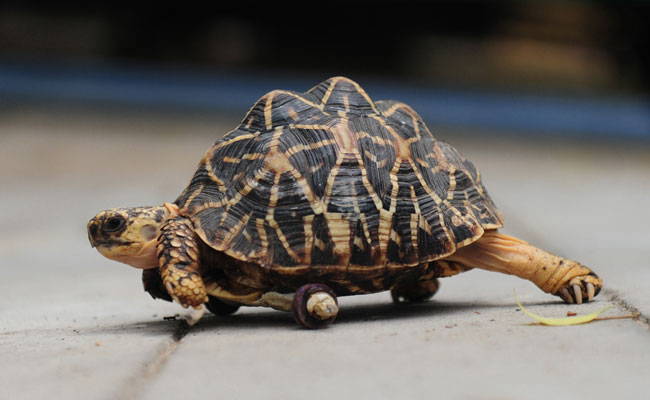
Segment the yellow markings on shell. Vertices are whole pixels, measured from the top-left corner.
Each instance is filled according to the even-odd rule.
[[[365,244],[363,240],[359,236],[355,236],[354,241],[354,245],[355,245],[363,251],[365,250]]]
[[[421,209],[420,209],[418,200],[413,187],[411,185],[410,190],[411,199],[413,206],[414,204],[415,213],[418,217],[418,226],[424,228],[422,229],[430,235],[432,234],[432,230],[428,222],[422,215]]]
[[[413,186],[410,186],[410,193],[411,201],[414,207],[415,213],[411,214],[410,221],[410,225],[411,241],[413,246],[417,251],[418,229],[422,221],[426,222],[421,216],[421,212]],[[429,228],[429,234],[430,232],[430,228],[427,223],[427,227]]]
[[[346,112],[350,112],[349,95],[348,96],[347,94],[343,96],[343,100],[344,106]]]
[[[242,234],[249,243],[252,243],[252,237],[250,233],[249,233],[247,229],[244,229],[242,232]]]
[[[196,214],[207,209],[212,208],[218,209],[219,208],[226,204],[228,200],[227,199],[223,199],[218,202],[210,202],[210,201],[202,203],[201,205],[192,210],[194,215],[195,214]]]
[[[241,159],[246,160],[255,160],[260,159],[264,157],[264,154],[260,153],[247,153],[242,156]]]
[[[365,91],[361,88],[359,84],[353,81],[349,80],[349,82],[353,84],[357,90],[357,91],[370,105],[373,110],[375,114],[380,114],[371,98],[369,97]]]
[[[383,112],[383,116],[389,117],[393,114],[399,109],[401,108],[402,109],[408,114],[412,117],[414,125],[418,124],[417,123],[417,118],[418,120],[417,114],[411,107],[404,103],[400,102],[397,102],[390,107],[390,108]],[[416,130],[417,132],[417,127]]]
[[[213,147],[209,150],[213,152],[215,151],[213,150],[221,149],[219,148],[225,147],[242,140],[252,139],[257,137],[259,133],[260,132],[254,132],[256,133],[246,134],[240,135],[225,141],[220,142],[212,146]]]
[[[376,155],[372,153],[366,149],[364,151],[364,156],[369,159],[375,163],[377,163],[377,159]]]
[[[291,147],[283,153],[288,157],[290,157],[300,152],[307,150],[314,150],[325,146],[337,144],[334,139],[325,139],[325,140],[307,145],[301,144],[297,144]]]
[[[316,238],[314,241],[314,246],[318,248],[320,250],[324,252],[327,248],[327,246],[325,242],[321,239],[320,238]]]
[[[417,253],[418,247],[418,229],[420,217],[419,214],[411,214],[410,219],[410,224],[411,244],[415,253]]]
[[[351,254],[350,249],[351,232],[350,223],[341,213],[325,213],[325,218],[329,228],[331,239],[334,246],[334,252],[340,256],[339,263],[344,266],[348,265]]]
[[[294,98],[310,106],[321,110],[323,109],[321,105],[314,103],[310,101],[304,97],[288,91],[282,90],[274,90],[271,94],[277,95],[281,94],[289,96]]]
[[[311,265],[311,259],[314,243],[313,222],[314,216],[312,213],[311,215],[307,215],[303,217],[303,221],[305,240],[304,246],[305,252],[305,258],[304,263],[307,265]]]
[[[426,158],[432,158],[441,169],[448,171],[453,167],[446,158],[439,147],[439,143],[435,142],[433,149],[433,153],[428,153]]]
[[[224,224],[225,220],[229,214],[231,207],[239,203],[243,197],[249,194],[252,189],[253,191],[254,183],[258,182],[266,171],[262,170],[259,170],[254,177],[252,182],[248,181],[241,190],[238,191],[233,197],[229,199],[225,199],[220,202],[222,204],[226,203],[226,207],[224,211],[220,220],[219,225]],[[217,208],[216,206],[212,208]]]
[[[447,200],[452,200],[454,196],[454,192],[456,187],[456,180],[455,175],[456,169],[457,168],[453,167],[449,169],[449,185],[447,197]]]
[[[350,181],[350,187],[351,191],[354,195],[352,197],[353,205],[353,209],[356,215],[360,215],[361,211],[359,206],[358,197],[355,192],[355,182],[351,180]]]
[[[362,183],[369,194],[374,203],[377,210],[379,210],[382,208],[382,204],[381,200],[375,191],[367,176],[367,172],[362,158],[358,151],[353,152],[358,164],[361,171],[361,175]],[[364,225],[365,228],[365,222]]]
[[[403,103],[395,103],[397,104],[393,104],[388,110],[384,111],[383,115],[387,117],[389,117],[398,109],[402,107],[403,107]]]
[[[224,139],[228,139],[230,135],[237,131],[238,129],[237,127],[224,134],[223,137]]]
[[[203,186],[198,186],[200,187],[196,188],[188,198],[185,203],[184,207],[183,208],[184,211],[188,210],[189,207],[192,202],[201,192],[203,188]]]
[[[392,146],[392,142],[381,137],[371,135],[364,131],[359,131],[357,134],[360,139],[365,138],[369,139],[369,140],[375,144],[376,144],[384,146]],[[381,120],[378,116],[370,115],[370,117],[375,118],[373,119]]]
[[[481,174],[479,170],[477,168],[476,171],[477,177],[475,182],[472,180],[478,192],[483,196],[485,196],[485,194],[483,188],[481,184]],[[471,174],[468,174],[469,178],[472,179]]]
[[[243,228],[245,227],[249,220],[252,214],[248,214],[244,216],[228,231],[223,240],[224,243],[229,243],[235,235],[242,231]]]
[[[241,162],[241,159],[239,158],[235,158],[227,156],[222,158],[222,162],[231,163],[237,163]]]
[[[265,126],[267,130],[271,130],[272,128],[272,101],[274,97],[273,91],[272,93],[268,94],[267,96],[264,110]]]
[[[392,143],[390,143],[395,150],[397,157],[404,160],[413,158],[410,151],[410,144],[411,144],[419,140],[419,133],[416,137],[412,137],[408,139],[404,139],[396,132],[394,128],[387,124],[384,119],[377,115],[371,115],[371,117],[379,122],[389,133],[392,137]]]
[[[425,161],[418,157],[414,157],[414,160],[419,164],[425,168],[430,168],[430,165]]]
[[[330,130],[338,147],[340,152],[346,153],[350,153],[358,149],[358,142],[355,137],[355,136],[348,126],[348,119],[343,119],[343,120],[331,127]]]
[[[394,242],[399,246],[397,247],[401,247],[401,237],[396,230],[392,229],[390,231],[390,240]]]
[[[322,214],[326,208],[322,201],[312,192],[311,188],[302,174],[296,169],[292,169],[290,172],[296,181],[301,187],[315,215],[316,214]]]
[[[326,130],[330,128],[330,126],[329,125],[319,124],[290,124],[289,127],[292,128],[298,129],[315,130]]]
[[[276,145],[270,149],[268,154],[265,160],[265,165],[268,170],[272,172],[277,174],[281,174],[285,172],[289,172],[295,168],[293,166],[289,160],[287,155],[279,151],[278,150]]]
[[[283,132],[283,127],[277,127],[269,143],[268,148],[268,153],[265,159],[265,166],[271,171],[276,173],[280,173],[284,172],[293,167],[288,160],[286,155],[279,151],[278,152],[279,140]]]
[[[390,233],[391,235],[393,217],[396,210],[396,199],[399,188],[398,183],[397,172],[402,161],[397,157],[389,175],[391,182],[390,206],[388,211],[382,208],[380,210],[380,218],[378,231],[381,256],[383,261],[385,259]]]
[[[412,160],[409,159],[408,161],[413,171],[421,185],[424,189],[427,194],[431,197],[438,206],[444,204],[453,212],[460,217],[463,217],[458,210],[454,207],[446,200],[441,199],[433,190],[431,190],[415,165]],[[444,226],[444,222],[442,225]]]
[[[285,250],[289,255],[295,262],[300,262],[298,255],[291,248],[286,237],[280,228],[277,222],[273,217],[269,218],[268,213],[266,218],[269,223],[270,227],[275,230],[277,236]]]
[[[314,213],[319,214],[324,211],[324,207],[321,201],[313,193],[309,184],[299,170],[294,167],[289,158],[293,153],[291,151],[295,146],[283,153],[278,150],[279,143],[279,139],[283,131],[282,127],[278,127],[269,144],[269,152],[265,160],[265,167],[276,174],[276,180],[271,195],[273,196],[274,189],[277,202],[277,187],[280,175],[285,172],[289,172],[300,186],[311,206]],[[276,203],[268,206],[274,207]]]
[[[215,150],[217,150],[213,147],[207,151],[202,161],[210,179],[212,181],[218,185],[221,191],[222,186],[225,190],[225,185],[223,181],[215,175],[214,170],[212,164],[212,156]]]
[[[329,204],[332,193],[333,187],[333,183],[339,171],[339,168],[342,162],[344,157],[344,153],[339,153],[336,160],[335,165],[330,171],[328,177],[324,191],[324,195],[323,202],[325,205]]]
[[[418,120],[416,116],[414,111],[411,109],[412,112],[411,115],[412,120],[414,128],[415,133],[418,140],[421,139],[420,129],[419,127]]]
[[[412,160],[407,160],[410,164],[412,169],[421,185],[425,191],[434,201],[438,207],[438,215],[441,227],[445,233],[449,238],[454,238],[454,237],[447,227],[444,220],[443,213],[440,207],[443,203],[448,205],[452,211],[460,215],[459,211],[455,207],[451,207],[451,206],[448,202],[444,202],[436,193],[432,191],[426,183],[419,171],[414,164]],[[430,227],[428,233],[432,233],[431,228],[428,222],[427,222],[426,226]],[[454,244],[454,248],[452,251],[456,248]]]
[[[362,226],[364,233],[364,235],[368,244],[371,245],[372,241],[368,228],[366,219],[365,214],[361,214],[360,217],[361,223],[362,221]]]
[[[389,173],[389,177],[392,185],[391,190],[389,211],[392,215],[396,210],[397,200],[397,196],[399,188],[397,173],[399,170],[402,160],[402,159],[396,157],[393,167]]]
[[[340,78],[336,78],[331,81],[329,86],[326,92],[321,100],[321,105],[324,106],[327,102],[333,91],[336,85],[341,79]]]
[[[452,224],[457,227],[462,225],[465,222],[457,215],[453,215],[451,219]]]
[[[281,175],[277,173],[274,178],[274,182],[271,190],[267,213],[265,219],[269,224],[272,229],[274,229],[282,245],[290,256],[297,262],[298,261],[298,257],[294,251],[291,248],[285,236],[274,217],[274,211],[277,204],[279,187],[279,183]]]
[[[288,109],[288,114],[290,118],[297,121],[298,119],[299,121],[299,117],[297,113],[294,108],[292,108],[292,107]]]
[[[281,175],[279,173],[274,176],[274,182],[271,190],[267,213],[266,218],[268,220],[273,218],[274,209],[277,203],[278,198],[279,184],[280,179]]]
[[[268,240],[266,232],[264,225],[265,220],[261,218],[256,218],[256,226],[261,242],[261,247],[265,253],[268,249]]]

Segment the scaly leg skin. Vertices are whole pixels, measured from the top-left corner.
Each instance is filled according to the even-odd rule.
[[[169,220],[161,229],[161,233],[158,239],[157,251],[160,268],[160,272],[164,286],[173,299],[184,307],[193,307],[198,309],[204,303],[208,301],[205,285],[199,273],[198,251],[192,225],[189,220],[180,217]]]
[[[561,297],[565,302],[581,304],[584,300],[591,301],[599,292],[602,286],[602,279],[588,268],[574,261],[561,258],[537,248],[521,240],[502,234],[495,230],[485,231],[483,236],[475,242],[458,250],[452,255],[442,260],[456,262],[471,268],[477,268],[514,275],[531,281],[545,292]]]

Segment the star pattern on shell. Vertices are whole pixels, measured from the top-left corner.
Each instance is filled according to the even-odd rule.
[[[484,189],[479,171],[453,147],[435,139],[418,114],[406,104],[394,101],[373,101],[357,83],[344,77],[334,77],[323,82],[304,93],[282,90],[271,91],[256,102],[239,125],[207,150],[189,184],[176,201],[182,214],[189,217],[201,239],[214,248],[238,260],[255,263],[283,274],[296,274],[315,265],[348,271],[380,271],[389,268],[406,268],[442,258],[480,238],[484,230],[502,228],[503,218]]]

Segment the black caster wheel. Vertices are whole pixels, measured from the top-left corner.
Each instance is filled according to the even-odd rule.
[[[325,285],[319,284],[306,284],[299,288],[295,294],[292,303],[292,309],[294,317],[297,323],[307,328],[314,329],[320,329],[325,328],[332,324],[338,313],[338,304],[336,296],[333,290]]]
[[[438,290],[440,285],[437,279],[429,279],[431,280],[401,282],[391,289],[391,295],[394,303],[399,304],[423,302],[429,300]]]
[[[234,313],[239,309],[239,305],[232,303],[223,301],[213,296],[208,296],[209,301],[205,305],[208,310],[212,313],[219,316],[226,316],[230,315]]]

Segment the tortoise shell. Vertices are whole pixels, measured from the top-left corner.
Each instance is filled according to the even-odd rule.
[[[238,260],[289,273],[317,267],[363,271],[377,267],[400,268],[418,265],[450,255],[457,249],[479,239],[485,230],[502,227],[503,218],[484,189],[479,171],[453,147],[435,139],[418,114],[406,104],[394,101],[373,101],[357,83],[347,78],[335,77],[321,83],[305,93],[281,90],[272,91],[256,102],[239,125],[207,150],[188,186],[176,201],[181,214],[190,218],[200,238],[214,249]]]

